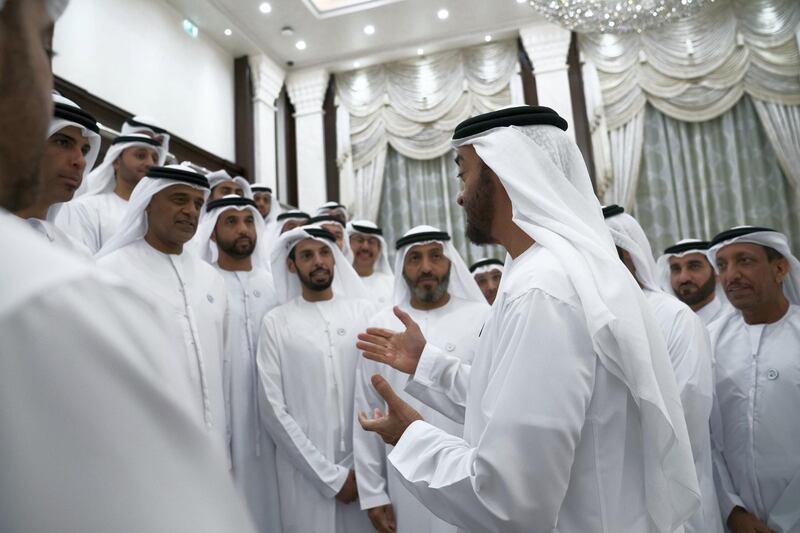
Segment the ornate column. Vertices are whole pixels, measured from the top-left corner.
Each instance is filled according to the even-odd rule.
[[[520,28],[520,35],[526,52],[531,60],[536,84],[538,101],[540,105],[551,107],[567,120],[570,125],[568,132],[574,139],[573,114],[569,81],[567,59],[571,35],[569,31],[552,24],[542,24]]]
[[[276,124],[276,109],[275,102],[281,90],[285,76],[284,71],[273,61],[265,55],[249,56],[249,62],[254,88],[254,95],[252,99],[254,122],[255,183],[264,184],[276,191],[277,179]]]
[[[298,193],[298,207],[303,210],[312,211],[327,201],[323,109],[323,103],[329,80],[329,73],[323,69],[310,69],[290,73],[286,81],[288,94],[295,109],[295,122],[297,157]]]

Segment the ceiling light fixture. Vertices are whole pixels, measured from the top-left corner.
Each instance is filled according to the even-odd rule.
[[[272,7],[270,3],[266,2],[262,2],[259,6],[259,11],[263,14],[267,14],[271,12],[272,11]]]
[[[295,43],[295,47],[299,50],[305,50],[307,46],[306,42],[303,40],[299,40]]]
[[[227,27],[224,31],[224,35],[227,36],[231,36],[232,34],[232,30],[228,28]]]
[[[440,9],[437,13],[437,17],[441,20],[446,20],[449,16],[449,11],[446,9]]]
[[[491,35],[487,35],[484,37],[484,41],[486,42],[490,42],[492,41],[492,37]]]
[[[363,28],[363,32],[367,35],[373,35],[375,32],[375,27],[372,25],[367,25]]]
[[[360,68],[361,64],[359,61],[355,61],[353,64],[353,67],[356,68]]]
[[[424,49],[422,48],[418,48],[417,51],[417,55],[422,56],[424,53]]]

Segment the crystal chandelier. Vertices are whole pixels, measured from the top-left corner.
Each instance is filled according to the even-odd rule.
[[[552,22],[573,31],[580,32],[611,32],[616,33],[645,30],[693,14],[715,0],[529,0],[530,5]]]

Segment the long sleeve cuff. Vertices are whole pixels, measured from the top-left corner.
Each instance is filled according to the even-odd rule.
[[[323,490],[323,496],[330,498],[334,498],[341,490],[346,481],[347,477],[349,473],[349,469],[343,466],[337,465],[338,472],[336,476],[332,482],[327,485],[327,490]]]
[[[442,351],[430,343],[426,343],[417,365],[415,373],[410,377],[410,381],[415,382],[425,387],[429,387],[435,384],[437,380],[435,363],[438,357],[442,356]]]
[[[365,511],[369,509],[382,506],[391,503],[389,496],[385,493],[376,494],[364,497],[359,494],[359,503],[361,510]]]

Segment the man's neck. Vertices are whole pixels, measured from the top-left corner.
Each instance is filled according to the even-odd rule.
[[[250,256],[240,259],[234,258],[220,251],[218,261],[218,265],[222,270],[234,272],[239,271],[252,271],[252,260]]]
[[[536,242],[530,236],[510,220],[509,223],[500,228],[496,233],[498,234],[497,241],[506,249],[514,260],[530,248]]]
[[[715,293],[713,290],[706,298],[699,302],[690,306],[693,311],[696,312],[703,308],[707,305],[714,301],[715,297]]]
[[[746,309],[741,310],[744,321],[749,325],[766,324],[771,324],[780,320],[788,311],[789,307],[789,303],[785,296],[781,295],[777,305],[765,305],[758,308]]]
[[[46,220],[48,211],[50,207],[50,204],[37,202],[33,205],[29,207],[20,210],[14,213],[19,217],[25,219],[35,218],[41,220]]]
[[[450,299],[449,293],[445,293],[440,299],[435,302],[429,303],[422,301],[412,294],[410,304],[412,308],[419,310],[428,311],[436,309],[443,307],[449,303]]]
[[[145,235],[144,240],[152,247],[161,253],[172,255],[181,255],[183,250],[183,245],[174,243],[166,243],[158,238],[150,232]]]
[[[331,300],[333,297],[333,291],[331,286],[326,289],[321,291],[315,291],[303,286],[302,291],[302,295],[304,299],[309,302],[314,302]]]
[[[115,181],[115,186],[114,191],[116,195],[129,202],[130,197],[135,186],[136,185],[132,186],[124,180],[117,177]]]
[[[374,274],[374,264],[365,265],[359,264],[354,264],[354,268],[360,277],[368,277]]]

